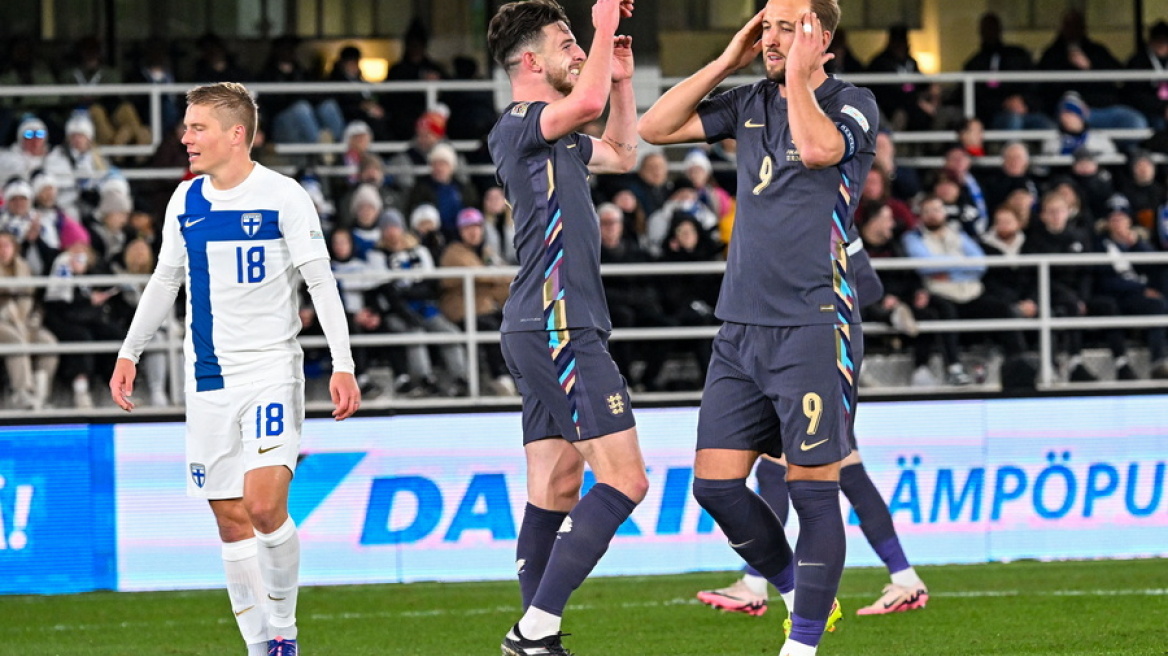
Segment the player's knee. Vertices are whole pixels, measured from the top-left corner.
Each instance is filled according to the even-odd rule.
[[[630,475],[618,485],[614,486],[635,503],[639,504],[646,497],[649,487],[649,482],[643,471],[636,475]]]
[[[269,533],[276,531],[285,521],[287,517],[287,511],[279,502],[273,499],[262,498],[258,499],[249,499],[244,502],[252,525],[260,532]]]
[[[692,493],[699,505],[717,519],[725,513],[727,509],[739,504],[742,496],[746,490],[746,479],[714,479],[694,478]]]

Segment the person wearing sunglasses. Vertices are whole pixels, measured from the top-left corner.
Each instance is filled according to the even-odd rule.
[[[7,149],[0,151],[0,184],[15,178],[20,178],[26,181],[31,179],[32,172],[43,167],[45,158],[49,150],[48,129],[45,123],[34,116],[28,116],[21,121],[16,129],[15,142]]]

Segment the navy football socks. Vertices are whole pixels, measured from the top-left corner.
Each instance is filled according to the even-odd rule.
[[[795,580],[795,607],[792,613],[792,627],[790,639],[813,647],[818,645],[837,592],[843,569],[846,549],[846,540],[839,498],[840,487],[837,481],[788,481],[789,494],[800,522],[800,533],[795,550],[796,573]]]
[[[585,494],[563,522],[556,536],[541,580],[531,602],[531,606],[556,616],[562,616],[563,610],[571,594],[585,579],[606,551],[619,526],[628,518],[636,506],[635,502],[614,487],[598,482]]]
[[[543,509],[527,503],[517,540],[516,551],[516,562],[524,612],[529,607],[540,584],[556,539],[557,531],[569,513]]]
[[[731,546],[751,567],[781,590],[790,588],[789,576],[792,553],[781,524],[771,507],[758,495],[747,487],[745,479],[733,479],[719,480],[694,478],[693,496],[721,527]]]
[[[894,524],[887,505],[868,474],[863,463],[842,467],[840,474],[840,487],[851,504],[860,520],[861,529],[869,543],[891,573],[905,570],[910,566],[895,530]]]

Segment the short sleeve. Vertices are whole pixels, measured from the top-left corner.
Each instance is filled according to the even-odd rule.
[[[828,117],[835,123],[846,141],[845,150],[852,155],[862,152],[872,153],[875,149],[875,139],[879,126],[879,111],[872,92],[866,88],[852,87],[841,91],[833,108],[827,112]]]
[[[505,142],[519,154],[525,154],[540,150],[546,150],[552,146],[544,139],[540,125],[540,117],[547,103],[540,101],[538,102],[524,102],[516,103],[507,109],[500,122],[500,127],[505,131],[501,136]]]
[[[749,87],[738,87],[708,98],[699,103],[696,110],[702,123],[706,141],[712,143],[735,137],[741,99]]]
[[[162,230],[162,239],[158,259],[159,264],[164,264],[185,270],[187,266],[187,253],[184,239],[179,226],[179,215],[185,206],[185,198],[190,185],[189,181],[180,184],[172,195],[165,212]]]
[[[576,146],[573,150],[583,163],[586,165],[590,162],[593,154],[594,142],[593,138],[581,133],[573,133],[566,138],[572,142],[568,145],[574,144]]]
[[[289,182],[289,190],[280,219],[280,228],[292,259],[293,266],[299,267],[309,261],[329,258],[328,252],[319,218],[311,199],[303,188],[294,182]]]

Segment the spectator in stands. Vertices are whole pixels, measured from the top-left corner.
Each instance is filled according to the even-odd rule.
[[[342,210],[338,218],[339,224],[350,227],[355,224],[355,216],[352,211],[352,200],[358,189],[362,187],[373,187],[380,196],[382,206],[385,210],[392,209],[398,212],[405,204],[401,190],[390,183],[391,179],[385,173],[385,166],[383,160],[374,153],[364,153],[358,165],[354,186],[341,199],[340,206]]]
[[[375,270],[371,263],[356,253],[353,235],[347,228],[341,227],[333,230],[329,237],[330,266],[334,274],[338,276],[338,286],[350,329],[355,334],[383,332],[380,315],[366,305],[366,293],[377,286],[370,276]],[[376,397],[383,391],[371,381],[368,371],[371,358],[371,349],[357,346],[353,351],[355,367],[354,372],[363,393]],[[405,366],[395,367],[395,372],[405,375]]]
[[[1121,260],[1118,256],[1128,253],[1153,252],[1151,245],[1134,230],[1130,204],[1124,196],[1117,194],[1110,200],[1110,210],[1105,223],[1101,227],[1097,246],[1100,251],[1116,257],[1110,266],[1101,268],[1096,281],[1097,291],[1114,299],[1121,313],[1135,315],[1168,315],[1168,308],[1159,278],[1162,274],[1160,267],[1145,267]],[[1163,325],[1146,328],[1146,339],[1153,371],[1153,376],[1157,378],[1168,378],[1168,361],[1166,357],[1166,329]]]
[[[1043,105],[1032,83],[991,81],[976,84],[976,115],[986,124],[994,129],[1011,130],[1031,130],[1054,129],[1054,123],[1043,111]],[[1014,72],[1031,70],[1033,66],[1031,55],[1024,47],[1003,43],[1001,21],[997,13],[987,12],[979,20],[980,49],[964,63],[964,71]]]
[[[10,38],[8,50],[3,60],[8,64],[0,72],[0,87],[23,86],[45,86],[57,84],[56,78],[45,58],[38,53],[40,41],[28,34],[20,34]],[[25,112],[46,113],[60,105],[60,98],[53,96],[12,96],[0,97],[0,135],[7,135],[20,120],[20,115]],[[5,181],[1,178],[0,185]]]
[[[0,344],[56,344],[57,340],[43,325],[43,317],[36,301],[37,290],[30,287],[0,287]],[[39,410],[45,406],[51,390],[51,383],[58,364],[57,356],[50,354],[35,355],[16,354],[5,357],[12,408]],[[0,231],[0,277],[13,278],[27,278],[33,275],[27,263],[19,254],[19,246],[14,235]]]
[[[1006,198],[1004,204],[1016,214],[1021,224],[1020,228],[1023,232],[1027,231],[1032,223],[1032,217],[1036,214],[1038,199],[1039,197],[1036,191],[1032,191],[1028,188],[1018,188],[1011,191]]]
[[[912,342],[914,361],[912,383],[916,386],[934,386],[939,383],[929,365],[933,352],[940,352],[945,368],[945,383],[953,385],[966,385],[973,382],[959,359],[957,335],[951,332],[919,334],[918,320],[955,320],[958,316],[952,304],[933,297],[924,287],[917,272],[907,270],[885,270],[877,273],[886,290],[884,298],[862,300],[864,307],[862,313],[865,318],[887,322]],[[874,201],[864,203],[866,218],[860,225],[865,250],[871,259],[905,257],[905,252],[897,237],[893,212],[889,204]]]
[[[1110,138],[1090,128],[1089,123],[1093,112],[1078,93],[1070,91],[1061,96],[1057,109],[1057,119],[1059,135],[1044,142],[1044,153],[1055,155],[1069,155],[1082,148],[1098,154],[1111,154],[1117,151],[1115,144]]]
[[[52,148],[45,159],[44,170],[52,178],[61,206],[72,216],[78,219],[91,213],[98,203],[98,186],[102,178],[109,174],[111,167],[95,143],[95,127],[87,112],[74,112],[65,124],[65,142]]]
[[[0,184],[6,184],[14,178],[20,178],[26,181],[30,180],[34,171],[45,169],[45,157],[49,154],[48,127],[42,120],[33,116],[27,116],[18,124],[15,141],[8,149],[0,152]]]
[[[320,218],[323,229],[327,231],[332,228],[336,219],[336,206],[326,194],[325,186],[319,176],[311,170],[304,170],[297,177],[298,181],[308,194]]]
[[[153,216],[148,212],[140,210],[134,210],[129,217],[127,230],[131,241],[142,241],[149,246],[156,261],[161,245],[160,227]]]
[[[143,83],[155,85],[175,84],[176,79],[172,63],[171,43],[159,40],[151,40],[145,44],[141,53],[126,80],[129,83]],[[175,94],[160,94],[160,129],[164,135],[180,123],[181,105]],[[136,94],[128,98],[139,117],[151,117],[151,96],[144,94]]]
[[[989,267],[982,280],[988,293],[1010,304],[1015,316],[1022,318],[1034,318],[1038,316],[1038,306],[1035,299],[1037,289],[1035,268],[1027,265]],[[1015,211],[1005,204],[995,209],[990,230],[981,239],[981,247],[987,256],[1000,256],[1013,257],[1021,254],[1026,241],[1022,220]]]
[[[1053,180],[1044,194],[1052,192],[1062,196],[1068,207],[1069,218],[1068,224],[1085,233],[1093,232],[1096,216],[1084,200],[1083,192],[1077,183],[1068,176],[1062,176]],[[1042,213],[1041,202],[1035,215]],[[1030,226],[1036,226],[1035,222],[1031,222]]]
[[[931,295],[953,304],[959,319],[997,319],[1013,317],[1012,309],[1006,301],[987,294],[982,279],[986,271],[985,265],[964,263],[967,258],[983,257],[984,253],[978,243],[955,222],[948,220],[944,201],[936,195],[930,195],[921,200],[920,213],[921,227],[917,230],[906,233],[901,240],[909,257],[935,260],[936,264],[919,268],[918,273],[922,276],[925,288]],[[1007,358],[1016,358],[1026,349],[1023,337],[1019,331],[1002,331],[992,334]]]
[[[908,37],[908,28],[903,24],[896,24],[888,27],[886,47],[869,62],[867,70],[872,73],[916,74],[920,72],[917,61],[911,55]],[[873,85],[871,87],[881,110],[890,120],[882,123],[902,129],[907,125],[909,113],[916,110],[919,89],[915,82],[904,81],[887,84]]]
[[[698,201],[720,220],[725,216],[733,211],[733,201],[729,194],[718,185],[712,176],[712,164],[705,152],[700,149],[693,149],[688,153],[683,161],[683,177],[679,182],[679,186],[691,187],[696,193]]]
[[[438,306],[438,279],[417,277],[393,279],[366,295],[368,305],[377,309],[390,333],[419,332],[447,334],[457,333],[461,330],[442,314]],[[390,271],[404,271],[431,272],[436,268],[428,250],[405,228],[399,214],[394,213],[385,220],[378,249],[369,254],[375,267]],[[432,392],[438,389],[449,396],[466,396],[469,388],[465,347],[459,344],[443,344],[436,347],[441,354],[444,367],[450,378],[450,384],[443,388],[433,374],[427,377],[426,373],[431,371],[430,356],[426,346],[408,347],[411,376],[418,379],[423,391]]]
[[[377,141],[390,140],[393,136],[389,125],[387,112],[368,88],[360,69],[361,52],[356,46],[350,45],[342,48],[327,80],[337,82],[351,82],[355,88],[354,92],[332,94],[339,105],[346,122],[363,121],[370,127]]]
[[[415,18],[410,23],[403,37],[403,56],[388,71],[385,81],[436,81],[448,78],[444,69],[427,54],[429,39],[428,31],[420,19]],[[390,124],[395,139],[410,139],[416,121],[426,109],[426,98],[423,92],[403,92],[393,94],[392,101],[394,112]]]
[[[890,192],[893,197],[906,202],[915,202],[917,196],[924,190],[919,176],[916,170],[910,167],[900,166],[896,158],[896,146],[891,132],[882,129],[877,134],[876,140],[874,164],[879,165],[886,173],[890,186]]]
[[[88,111],[95,126],[95,137],[99,144],[150,144],[152,140],[149,128],[144,125],[141,117],[130,102],[121,96],[87,96],[79,98],[80,105]],[[76,65],[63,76],[63,83],[85,87],[122,83],[120,72],[104,63],[102,43],[94,37],[84,37],[77,42],[75,50]]]
[[[720,323],[714,316],[713,308],[716,304],[722,276],[712,275],[694,275],[687,277],[683,285],[672,279],[662,281],[660,290],[665,317],[674,325],[687,326],[708,326]],[[720,246],[712,240],[709,233],[694,215],[684,211],[679,210],[674,212],[662,244],[659,261],[673,263],[711,262],[719,258]],[[711,354],[712,341],[707,339],[680,341],[684,348],[695,356],[700,372],[697,385],[704,381]]]
[[[649,276],[620,276],[604,275],[603,280],[606,301],[614,328],[644,328],[674,325],[665,315],[655,281]],[[668,344],[660,340],[638,342],[623,340],[609,343],[616,364],[631,386],[650,391],[660,390],[659,380],[668,352]],[[600,260],[602,264],[637,264],[649,262],[650,258],[635,238],[624,235],[624,213],[613,203],[604,203],[597,208],[601,239]],[[644,362],[644,368],[634,377],[632,364],[636,359]]]
[[[1092,242],[1086,231],[1071,224],[1071,205],[1065,192],[1051,190],[1043,196],[1038,221],[1033,223],[1021,251],[1027,254],[1079,254],[1092,252]],[[1075,265],[1057,265],[1050,268],[1051,308],[1053,316],[1060,317],[1115,316],[1118,312],[1118,305],[1112,297],[1093,294],[1094,281],[1091,267]],[[1084,366],[1081,355],[1083,344],[1083,330],[1069,329],[1054,333],[1056,354],[1065,355],[1063,373],[1066,379],[1073,382],[1091,382],[1097,380],[1096,376]],[[1136,375],[1128,363],[1122,332],[1113,328],[1104,331],[1114,357],[1118,379],[1134,379]]]
[[[349,178],[350,184],[356,184],[360,173],[361,160],[366,156],[381,157],[370,150],[374,137],[372,128],[364,120],[349,120],[344,129],[342,135],[342,142],[346,148],[343,157],[343,164],[348,167],[352,167],[353,171]]]
[[[222,37],[213,32],[206,32],[197,39],[195,44],[198,51],[194,66],[192,81],[205,83],[226,82],[242,82],[251,80],[250,73],[239,66],[233,53],[231,53]]]
[[[67,249],[74,243],[90,243],[90,238],[88,233],[79,221],[65,211],[57,201],[57,193],[51,177],[43,173],[37,173],[33,178],[30,185],[33,195],[33,208],[42,223],[49,226],[51,231],[56,233],[60,249]]]
[[[33,206],[32,200],[33,194],[31,186],[23,180],[15,179],[6,186],[4,195],[5,203],[0,216],[0,230],[13,234],[16,238],[21,250],[21,255],[27,262],[34,275],[41,275],[47,272],[60,251],[60,243],[53,224],[42,222],[40,213]]]
[[[1035,199],[1038,193],[1038,186],[1030,170],[1030,155],[1028,147],[1022,141],[1010,141],[1002,150],[1002,164],[1000,168],[985,177],[984,191],[986,207],[995,208],[1005,203],[1008,195],[1016,189],[1027,189]]]
[[[719,217],[705,205],[699,201],[698,193],[690,187],[678,187],[671,195],[662,207],[648,217],[645,237],[646,249],[654,258],[660,258],[669,244],[678,214],[685,214],[695,219],[705,239],[710,241],[720,254],[722,247],[719,237]]]
[[[62,342],[90,342],[122,339],[125,333],[125,326],[118,323],[115,308],[109,301],[122,290],[118,287],[95,288],[83,283],[74,285],[74,279],[90,275],[108,274],[110,270],[101,268],[91,248],[83,244],[76,244],[68,250],[61,253],[53,263],[50,274],[51,280],[45,292],[44,326]],[[78,353],[62,359],[58,373],[72,384],[75,408],[84,409],[93,408],[93,402],[90,392],[90,381],[106,379],[113,363],[113,354]]]
[[[972,239],[977,240],[988,226],[988,222],[981,214],[962,188],[954,171],[941,170],[933,186],[933,194],[942,201],[947,220],[958,226]]]
[[[988,227],[989,219],[989,212],[981,184],[971,169],[972,160],[970,155],[962,144],[956,143],[947,148],[945,152],[943,169],[959,184],[963,201],[977,209],[976,231],[970,235],[976,239]]]
[[[833,75],[844,73],[862,73],[865,69],[863,62],[854,54],[848,43],[848,33],[845,28],[837,26],[827,52],[834,55],[834,58],[825,64],[826,72]]]
[[[1081,148],[1075,151],[1070,172],[1070,178],[1075,188],[1081,195],[1081,201],[1087,211],[1080,225],[1090,231],[1093,227],[1094,219],[1104,217],[1109,213],[1108,201],[1117,191],[1110,171],[1100,165],[1095,152],[1085,148]]]
[[[327,94],[279,93],[267,92],[259,96],[260,113],[270,122],[272,140],[277,143],[336,143],[340,141],[344,132],[345,120],[337,101]],[[259,81],[291,84],[311,81],[311,77],[299,61],[297,54],[300,39],[293,35],[285,35],[273,41],[268,59],[259,73]]]
[[[458,240],[450,243],[442,254],[440,267],[473,267],[478,268],[502,265],[502,261],[485,245],[482,213],[470,206],[459,212],[457,220]],[[474,297],[473,304],[477,329],[481,331],[498,331],[502,321],[502,307],[508,296],[511,276],[477,275],[474,282]],[[516,390],[498,344],[493,343],[480,345],[480,351],[484,353],[493,391],[499,395],[515,395]],[[439,305],[444,317],[462,327],[467,320],[462,279],[441,279]]]
[[[624,219],[624,225],[623,234],[628,237],[638,239],[643,247],[647,228],[647,222],[648,218],[637,196],[629,189],[620,189],[613,195],[612,201],[622,212]]]
[[[457,217],[462,209],[476,207],[479,203],[478,193],[473,186],[456,178],[458,159],[453,147],[445,143],[439,143],[433,147],[428,157],[431,173],[418,179],[411,191],[407,205],[411,210],[423,204],[432,204],[438,209],[441,220],[441,230],[449,243],[459,238],[460,230],[457,225]]]
[[[1123,195],[1131,203],[1131,216],[1137,226],[1146,231],[1148,235],[1155,234],[1157,215],[1161,207],[1168,203],[1168,191],[1165,186],[1156,180],[1156,167],[1149,152],[1140,150],[1130,152],[1128,159],[1128,175],[1124,176],[1120,185]]]
[[[381,195],[375,185],[364,183],[358,186],[350,196],[348,201],[350,215],[352,219],[351,224],[347,221],[341,224],[349,229],[353,253],[358,260],[364,261],[367,253],[375,247],[381,236],[381,230],[378,223],[384,207]]]
[[[918,224],[918,219],[908,204],[890,195],[890,185],[883,167],[878,163],[874,163],[868,173],[861,191],[861,202],[856,211],[855,222],[862,225],[867,219],[867,212],[873,208],[884,207],[888,208],[894,220],[894,231],[897,239],[905,232],[916,228]]]
[[[90,235],[90,241],[97,256],[103,267],[108,268],[115,260],[119,259],[127,241],[127,228],[130,214],[133,210],[133,203],[128,184],[122,179],[111,179],[103,183],[101,190],[101,200],[91,219],[86,225]]]
[[[1150,125],[1157,129],[1165,129],[1168,115],[1168,79],[1162,79],[1139,82],[1130,82],[1124,86],[1124,97],[1148,119]],[[1168,22],[1162,19],[1150,26],[1147,42],[1143,50],[1137,50],[1127,62],[1127,68],[1133,70],[1151,70],[1162,72],[1168,68]]]
[[[958,142],[968,156],[978,158],[983,157],[987,154],[984,139],[985,126],[980,119],[975,116],[963,119],[958,126],[957,131]]]
[[[669,177],[667,160],[664,155],[658,152],[654,152],[643,155],[637,172],[628,185],[629,190],[636,196],[639,204],[647,217],[651,215],[662,208],[673,192],[674,186]]]
[[[166,407],[171,405],[171,396],[167,393],[168,381],[167,353],[160,350],[146,350],[140,358],[141,371],[145,374],[150,404],[157,407]],[[141,238],[135,238],[127,243],[120,258],[111,264],[111,272],[115,274],[136,275],[149,275],[154,271],[156,256],[151,244]],[[110,303],[117,315],[116,323],[128,326],[141,299],[144,284],[124,284],[117,288],[121,291],[111,299]],[[149,344],[154,347],[164,342],[168,332],[168,324],[164,323],[151,339]]]
[[[441,217],[436,207],[431,204],[422,204],[411,211],[409,220],[410,230],[418,239],[419,243],[429,251],[433,260],[439,263],[442,254],[446,247],[447,242],[441,230]]]
[[[409,147],[403,152],[393,157],[390,162],[396,182],[406,189],[413,188],[417,177],[414,172],[414,167],[427,166],[428,158],[434,146],[446,141],[446,129],[449,110],[445,105],[440,104],[422,113],[416,121]]]
[[[492,186],[485,191],[483,198],[483,207],[485,239],[488,248],[499,255],[506,264],[518,264],[515,248],[514,237],[515,228],[511,208],[507,202],[502,187]]]
[[[1106,46],[1088,37],[1085,18],[1081,12],[1073,8],[1065,11],[1056,37],[1039,58],[1038,69],[1052,71],[1104,71],[1121,69],[1123,67]],[[1140,129],[1148,127],[1147,119],[1133,108],[1120,104],[1117,87],[1111,82],[1076,83],[1075,88],[1085,104],[1092,108],[1090,126],[1097,128],[1115,128]],[[1045,88],[1049,107],[1055,107],[1065,84],[1052,84]]]

